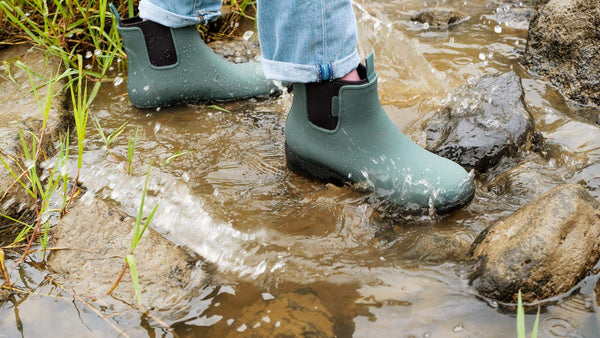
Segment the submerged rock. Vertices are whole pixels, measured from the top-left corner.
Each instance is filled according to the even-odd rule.
[[[538,14],[531,21],[525,53],[526,63],[530,70],[548,78],[566,97],[583,104],[593,104],[600,107],[600,41],[600,3],[596,0],[551,0],[539,10]]]
[[[425,128],[427,139],[427,149],[439,155],[453,160],[469,170],[473,168],[480,172],[485,171],[499,162],[502,157],[515,155],[520,147],[528,147],[534,128],[533,119],[522,102],[523,90],[519,76],[514,71],[500,75],[486,76],[462,88],[449,104],[438,112],[427,124]]]
[[[550,0],[504,0],[501,2],[522,6],[540,6],[548,2]]]
[[[77,295],[105,295],[116,280],[123,265],[125,256],[129,251],[135,220],[100,200],[95,200],[92,205],[76,204],[53,230],[52,246],[61,249],[51,252],[47,265],[64,287],[74,290]],[[164,319],[177,318],[186,311],[190,301],[202,286],[205,279],[205,272],[195,267],[196,260],[183,250],[164,238],[151,228],[147,229],[134,252],[142,297],[142,305],[158,310]],[[135,293],[129,271],[128,270],[112,295],[130,304],[136,304]]]
[[[593,162],[574,175],[573,180],[587,188],[590,192],[590,194],[600,200],[600,162]]]
[[[528,29],[530,21],[533,17],[535,13],[534,9],[530,7],[524,7],[518,4],[504,4],[495,9],[493,14],[484,16],[494,21],[502,27],[507,27],[517,29]]]
[[[14,62],[19,60],[34,72],[46,78],[51,78],[56,75],[62,66],[62,60],[47,55],[41,50],[35,49],[27,45],[13,47],[0,51],[0,71],[11,74],[4,77],[0,76],[0,119],[0,155],[17,176],[21,175],[25,167],[23,151],[20,138],[20,132],[30,150],[32,146],[31,132],[39,137],[41,133],[43,114],[34,95],[27,71],[16,66]],[[4,165],[0,163],[0,213],[22,220],[27,220],[33,213],[32,209],[34,201],[17,182]],[[56,153],[55,144],[62,133],[66,132],[72,121],[72,115],[65,109],[66,99],[65,95],[55,95],[52,100],[48,114],[46,130],[41,143],[41,149],[46,158],[50,158]],[[42,86],[44,80],[36,76],[32,76],[33,81],[36,86],[41,86],[37,89],[38,95],[44,105],[48,86]],[[55,85],[55,92],[65,84],[61,81]],[[6,219],[0,217],[0,224],[6,224]]]
[[[296,293],[289,293],[281,295],[269,300],[261,300],[254,304],[243,309],[240,318],[233,323],[234,329],[226,337],[334,337],[334,324],[333,317],[326,309],[317,296],[309,292],[300,291]]]
[[[470,277],[470,281],[481,294],[490,298],[509,303],[516,303],[518,291],[521,290],[524,303],[545,299],[569,291],[588,274],[600,257],[600,204],[580,185],[570,184],[557,187],[534,200],[505,219],[494,224],[480,234],[471,247],[471,256],[477,265]]]
[[[468,19],[467,15],[457,10],[449,8],[428,8],[417,12],[409,19],[412,21],[417,21],[415,22],[425,23],[433,27],[445,27],[458,24]]]

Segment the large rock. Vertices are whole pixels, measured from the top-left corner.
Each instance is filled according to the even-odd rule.
[[[432,27],[447,27],[451,25],[455,25],[460,23],[468,19],[467,15],[457,10],[449,8],[426,8],[428,9],[421,10],[417,12],[412,16],[410,20],[422,23],[425,23]]]
[[[517,302],[517,294],[520,289],[525,302],[545,299],[569,291],[590,272],[600,256],[600,205],[582,186],[571,184],[557,187],[534,200],[505,219],[494,224],[479,235],[471,249],[471,255],[478,265],[470,276],[471,282],[482,295],[504,302],[513,303]]]
[[[514,71],[497,76],[486,76],[463,87],[449,104],[438,112],[427,124],[425,129],[427,137],[427,149],[456,162],[468,169],[474,169],[483,172],[500,161],[502,157],[516,154],[520,147],[528,146],[533,132],[533,119],[522,102],[523,91],[519,77]]]
[[[17,67],[14,63],[18,60],[30,67],[32,71],[47,79],[55,76],[62,66],[61,60],[47,55],[41,50],[25,45],[21,45],[0,51],[0,61],[5,62],[1,68],[6,76],[0,76],[0,145],[0,155],[17,175],[21,175],[25,166],[23,162],[24,158],[19,133],[21,132],[31,150],[32,133],[40,138],[43,116],[34,94],[27,71]],[[34,201],[16,181],[4,165],[0,164],[0,213],[16,218],[27,220],[33,213]],[[51,157],[56,153],[55,144],[61,134],[65,132],[72,123],[72,115],[64,108],[67,102],[65,95],[55,95],[49,109],[47,125],[41,145],[42,151],[42,159]],[[43,86],[37,89],[38,95],[44,105],[48,86]],[[46,80],[32,74],[32,78],[36,86],[40,86]],[[64,86],[64,80],[55,85],[55,93]],[[6,223],[5,219],[0,217],[0,224]]]
[[[62,285],[80,295],[106,295],[117,278],[124,262],[124,257],[129,251],[135,220],[100,200],[96,200],[91,204],[87,205],[79,203],[73,206],[68,213],[53,230],[52,247],[61,248],[49,254],[48,265]],[[152,229],[148,228],[139,243],[134,254],[136,260],[143,305],[158,311],[165,320],[178,318],[188,310],[190,300],[195,296],[205,280],[205,273],[194,266],[197,260]],[[113,293],[115,297],[131,304],[135,304],[135,293],[130,275],[127,271],[120,283]],[[106,296],[104,300],[111,301]]]
[[[559,88],[564,95],[571,99],[584,104],[600,105],[600,40],[600,2],[596,0],[551,0],[539,10],[538,14],[531,21],[525,55],[526,63],[530,70],[548,78],[555,85]]]

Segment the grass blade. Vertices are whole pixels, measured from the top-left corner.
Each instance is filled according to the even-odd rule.
[[[517,318],[517,337],[520,338],[525,338],[525,330],[524,311],[522,301],[521,292],[519,289],[518,297]]]
[[[138,304],[141,308],[141,294],[138,277],[137,268],[135,260],[133,254],[128,254],[125,258],[126,262],[128,263],[131,276],[136,296],[137,302],[138,300]]]
[[[533,338],[537,338],[538,328],[540,312],[540,307],[538,307],[538,309],[534,325],[531,336]]]

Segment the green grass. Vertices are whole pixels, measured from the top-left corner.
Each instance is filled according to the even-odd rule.
[[[150,175],[150,171],[152,167],[152,163],[150,163],[146,176],[144,187],[135,223],[131,240],[130,249],[128,253],[125,257],[125,262],[117,279],[107,294],[111,294],[118,285],[123,276],[126,269],[129,268],[139,308],[141,305],[141,291],[139,285],[139,281],[137,273],[137,267],[134,255],[135,250],[153,218],[158,207],[158,204],[156,204],[144,222],[143,219],[143,212],[147,191],[148,183]]]
[[[522,302],[521,290],[520,289],[518,293],[517,316],[517,338],[526,338],[525,319],[524,308]],[[538,327],[539,321],[540,309],[538,306],[538,309],[533,329],[532,328],[531,338],[537,338]]]
[[[104,141],[105,142],[105,146],[104,146],[106,150],[109,150],[112,143],[124,130],[125,126],[129,123],[127,122],[123,123],[122,125],[117,128],[111,133],[108,135],[106,135],[98,119],[93,116],[92,115],[92,119],[95,126],[99,134]]]
[[[18,44],[29,43],[45,51],[47,56],[59,58],[64,66],[64,71],[33,89],[43,117],[43,125],[38,133],[21,133],[20,138],[24,154],[22,159],[0,158],[4,167],[15,179],[15,185],[19,185],[32,198],[35,209],[35,219],[32,224],[10,215],[0,215],[21,228],[12,247],[30,237],[20,262],[25,258],[36,237],[45,250],[49,240],[48,232],[51,225],[47,222],[49,212],[64,215],[77,192],[79,176],[82,168],[90,109],[102,83],[110,81],[109,73],[118,58],[127,59],[115,23],[108,10],[109,0],[0,0],[0,47]],[[62,79],[67,79],[66,94],[70,95],[75,127],[77,146],[77,172],[75,178],[71,180],[72,190],[68,191],[69,178],[67,170],[71,139],[68,132],[61,138],[54,166],[49,169],[49,174],[40,176],[40,147],[45,137],[51,98],[63,89],[53,87]],[[244,18],[254,20],[255,0],[227,0],[223,3],[231,8],[230,14],[220,21],[221,25],[208,32],[207,27],[200,27],[200,31],[205,39],[234,35],[238,26],[236,22]],[[137,300],[141,303],[136,265],[133,253],[156,210],[156,206],[143,224],[141,218],[149,174],[149,170],[132,241],[131,252],[124,258],[134,281]],[[20,61],[4,61],[4,78],[17,84],[11,73],[12,65],[28,70],[29,79],[42,76],[35,73]],[[93,122],[109,150],[110,144],[124,131],[125,123],[107,136],[102,129],[100,122],[92,118]],[[119,12],[133,16],[138,0],[114,1]],[[137,141],[137,129],[135,136],[128,139],[128,173],[132,172],[132,159]],[[63,202],[60,210],[50,208],[50,201],[55,192],[62,190]],[[37,89],[43,86],[51,86],[45,99],[38,96]],[[187,152],[179,152],[168,158],[167,164]],[[116,63],[117,71],[125,73],[124,63]],[[9,162],[29,164],[15,169]]]
[[[25,258],[37,235],[41,232],[40,242],[44,251],[44,258],[48,242],[49,220],[49,214],[59,214],[61,209],[51,208],[51,201],[53,196],[63,182],[66,174],[63,168],[67,165],[68,149],[68,137],[61,138],[54,166],[50,168],[47,177],[40,176],[40,163],[43,159],[41,150],[44,139],[56,85],[66,74],[58,74],[50,79],[46,79],[18,61],[14,64],[27,72],[32,91],[42,115],[42,124],[38,136],[32,131],[27,132],[19,131],[19,137],[22,154],[23,167],[18,168],[23,171],[17,171],[9,164],[9,160],[19,163],[19,159],[7,159],[0,155],[0,161],[8,172],[29,196],[34,207],[34,219],[32,224],[27,223],[13,218],[8,215],[0,214],[3,217],[23,227],[14,240],[12,246],[16,245],[26,239],[27,235],[32,232],[29,241],[19,262]],[[38,89],[46,85],[46,94],[45,98],[40,97]],[[42,85],[37,85],[34,76],[41,79]]]
[[[168,157],[165,161],[163,165],[164,166],[170,165],[173,160],[179,157],[187,154],[191,152],[186,150],[184,151],[179,151],[172,155]]]
[[[127,156],[128,165],[127,174],[131,174],[132,170],[132,166],[133,156],[138,139],[138,135],[139,127],[138,127],[133,137],[129,137],[128,139]]]

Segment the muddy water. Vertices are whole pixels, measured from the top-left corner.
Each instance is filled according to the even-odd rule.
[[[473,204],[444,218],[388,216],[367,195],[346,187],[336,187],[297,176],[286,169],[283,151],[285,114],[291,103],[291,93],[273,100],[221,103],[217,106],[193,105],[157,110],[132,109],[126,98],[126,83],[105,86],[92,111],[108,133],[127,121],[126,129],[107,152],[97,131],[90,129],[81,180],[88,190],[84,198],[100,197],[135,216],[147,165],[153,160],[147,205],[160,204],[152,226],[171,240],[203,256],[212,278],[201,296],[194,300],[188,316],[169,322],[179,336],[225,335],[240,330],[250,335],[256,323],[267,323],[263,316],[247,316],[264,298],[309,293],[316,296],[315,308],[323,309],[332,317],[334,333],[339,336],[500,337],[515,335],[515,318],[493,302],[478,297],[467,281],[469,267],[462,261],[472,240],[484,228],[522,206],[535,196],[565,182],[583,182],[599,198],[600,129],[576,107],[569,106],[555,90],[526,72],[520,61],[526,42],[526,31],[513,22],[500,25],[491,19],[502,3],[492,0],[446,1],[386,1],[364,0],[355,3],[360,32],[359,49],[363,56],[374,49],[380,82],[380,97],[391,119],[416,142],[424,143],[423,123],[466,81],[487,74],[516,70],[522,77],[526,101],[548,146],[541,152],[523,153],[517,158],[507,160],[477,180],[478,190]],[[35,320],[40,308],[50,309],[64,328],[75,334],[116,334],[114,329],[89,312],[82,304],[26,296],[4,311],[0,327],[11,328],[7,334],[42,332]],[[540,321],[541,337],[591,337],[599,334],[594,290],[598,277],[593,275],[582,282],[579,292],[560,298],[545,308]],[[407,20],[414,11],[440,4],[460,9],[470,16],[470,20],[448,30],[433,29]],[[118,315],[103,307],[101,311],[132,335],[169,335],[157,324],[133,311]],[[126,175],[127,139],[139,130],[139,140],[133,159],[133,175]],[[46,293],[60,293],[32,271],[31,283]],[[183,152],[181,156],[168,160],[172,155]],[[528,316],[528,328],[534,320]]]

